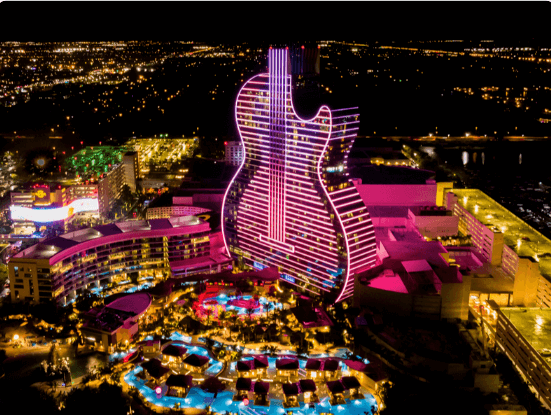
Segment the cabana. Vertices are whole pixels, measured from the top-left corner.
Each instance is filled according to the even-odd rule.
[[[318,395],[315,393],[317,389],[315,382],[311,379],[301,379],[299,382],[300,393],[302,393],[304,398],[304,403],[319,403],[320,401]]]
[[[276,362],[277,376],[287,376],[289,377],[294,376],[298,376],[299,363],[297,359],[287,358],[277,359]]]
[[[187,348],[177,345],[171,344],[167,346],[161,351],[162,355],[163,363],[177,363],[177,364],[181,363],[185,356],[187,352]]]
[[[181,398],[185,398],[189,391],[192,386],[193,377],[189,375],[183,375],[171,374],[166,381],[166,386],[168,387],[167,396],[172,396]]]
[[[189,354],[182,362],[185,369],[193,373],[202,373],[206,370],[208,366],[209,358],[205,356],[194,354]]]
[[[252,385],[252,379],[248,378],[241,377],[237,379],[235,387],[237,392],[233,397],[233,401],[242,401],[247,398],[248,400],[248,395]]]
[[[336,380],[339,376],[339,361],[334,359],[328,359],[323,362],[323,373],[326,380]]]
[[[269,382],[257,381],[254,385],[254,406],[269,406],[270,404],[268,395],[269,389]]]
[[[306,378],[311,379],[316,379],[322,377],[323,377],[323,373],[321,369],[322,363],[322,361],[318,359],[310,359],[312,358],[308,359],[305,366],[306,374]]]
[[[359,382],[356,377],[352,376],[346,376],[348,377],[343,377],[341,381],[344,387],[348,392],[348,396],[350,400],[361,399],[365,399],[365,397],[360,391],[361,386]]]
[[[331,406],[340,405],[344,405],[346,402],[343,394],[345,390],[344,386],[340,380],[336,381],[330,381],[326,382],[327,388],[329,392],[330,402],[329,400]]]
[[[250,360],[246,360],[238,361],[236,365],[236,370],[239,377],[248,377],[252,378],[256,377],[261,378],[267,376],[267,370],[269,365],[268,360],[266,356],[256,356]]]
[[[284,408],[300,407],[298,400],[299,389],[297,383],[284,383],[282,385],[283,393],[285,397],[283,404]]]
[[[140,364],[144,371],[147,380],[154,380],[158,384],[163,382],[168,376],[171,371],[169,368],[162,366],[161,361],[157,359],[151,359],[151,360],[144,362]]]

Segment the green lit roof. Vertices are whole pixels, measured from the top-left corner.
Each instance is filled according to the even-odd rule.
[[[477,189],[453,189],[452,191],[458,198],[458,203],[469,211],[478,220],[490,228],[494,226],[500,229],[504,234],[504,242],[516,252],[520,257],[531,257],[538,260],[541,274],[551,281],[551,240],[546,237],[481,191]],[[529,241],[522,239],[527,237]]]
[[[79,174],[89,174],[94,173],[99,174],[108,172],[109,165],[113,166],[121,162],[122,156],[127,150],[127,148],[123,146],[94,146],[84,148],[66,159],[67,166],[75,168]]]

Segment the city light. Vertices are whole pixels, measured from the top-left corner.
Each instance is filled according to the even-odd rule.
[[[13,205],[10,206],[11,216],[11,220],[25,220],[42,223],[46,223],[64,220],[72,216],[77,213],[81,212],[98,211],[99,207],[97,199],[86,198],[75,200],[69,205],[57,208],[43,209],[30,208],[21,206]]]

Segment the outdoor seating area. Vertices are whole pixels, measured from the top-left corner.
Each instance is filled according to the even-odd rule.
[[[237,362],[236,366],[236,370],[239,376],[244,377],[255,378],[261,378],[267,376],[267,370],[269,366],[268,360],[266,356],[261,355],[257,356],[250,360],[242,360]]]
[[[268,394],[269,393],[270,385],[268,382],[258,381],[254,383],[254,406],[269,406],[270,402]]]
[[[348,397],[352,400],[365,399],[365,397],[360,391],[361,386],[359,382],[356,377],[352,376],[342,377],[341,381],[344,387],[348,393]]]
[[[192,373],[203,373],[207,369],[208,365],[210,359],[206,356],[195,354],[189,354],[182,362],[184,368]]]
[[[320,401],[318,396],[316,393],[317,388],[315,382],[310,379],[301,379],[299,382],[299,387],[300,391],[303,395],[304,401],[306,403],[319,403]]]
[[[187,353],[187,348],[173,344],[170,344],[164,348],[161,352],[163,361],[163,363],[176,363],[178,364],[182,362]]]
[[[162,365],[160,360],[154,358],[140,364],[145,374],[145,379],[149,381],[153,381],[158,383],[162,383],[168,376],[171,371],[170,369]]]
[[[185,398],[193,385],[193,377],[188,375],[179,375],[173,374],[168,377],[165,384],[168,388],[166,395],[176,397]]]
[[[286,377],[290,379],[292,377],[298,377],[299,363],[297,359],[287,358],[281,358],[276,361],[277,376],[281,378]]]
[[[285,399],[283,403],[284,408],[300,407],[298,400],[299,388],[297,383],[286,383],[282,385],[283,392]]]
[[[306,359],[283,353],[275,355],[255,354],[249,349],[241,359],[220,369],[219,377],[210,376],[206,369],[223,362],[217,362],[210,358],[210,351],[202,346],[174,340],[168,344],[164,344],[156,358],[140,363],[124,378],[127,383],[137,387],[146,400],[156,405],[173,408],[204,408],[205,402],[211,402],[210,407],[240,414],[241,408],[246,407],[258,412],[264,411],[268,415],[279,414],[281,410],[297,410],[311,409],[311,405],[316,405],[316,410],[331,413],[339,406],[351,415],[361,415],[376,402],[374,397],[366,393],[357,377],[348,375],[353,368],[364,371],[370,366],[358,361],[345,360],[342,349],[336,350],[330,354],[313,355]],[[180,366],[176,368],[174,362],[169,363],[170,358],[179,358],[184,357]],[[347,375],[341,379],[341,370]],[[337,378],[327,379],[326,375]],[[217,386],[209,385],[217,382]],[[161,392],[157,393],[159,386]]]
[[[345,390],[344,386],[341,381],[328,381],[326,384],[329,393],[330,401],[329,399],[331,405],[342,405],[346,403],[344,395]]]
[[[243,401],[244,399],[248,399],[249,393],[251,389],[252,385],[252,380],[249,378],[245,378],[241,377],[237,379],[235,387],[237,392],[233,397],[233,401]]]

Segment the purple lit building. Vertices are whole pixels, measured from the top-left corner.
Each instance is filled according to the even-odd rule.
[[[245,83],[238,94],[235,110],[237,124],[244,147],[245,157],[226,192],[223,207],[222,229],[227,250],[237,261],[237,266],[242,269],[262,269],[269,266],[278,266],[281,278],[302,289],[319,295],[336,289],[338,302],[352,297],[354,286],[354,275],[375,265],[375,235],[369,214],[363,201],[347,173],[347,158],[358,131],[359,117],[358,108],[332,109],[322,105],[315,117],[308,120],[300,118],[293,107],[289,55],[287,49],[270,49],[268,57],[269,71],[255,76]]]

